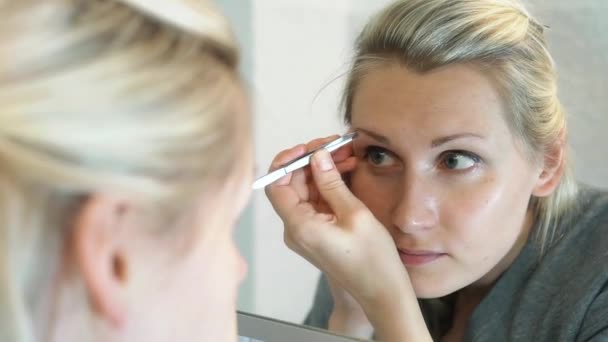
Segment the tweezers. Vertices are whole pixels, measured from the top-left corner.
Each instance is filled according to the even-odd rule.
[[[311,151],[300,157],[287,163],[282,167],[267,174],[257,179],[253,184],[252,188],[257,189],[265,187],[294,171],[304,167],[310,164],[311,156],[316,152],[322,149],[326,149],[327,151],[332,152],[349,143],[355,138],[357,134],[355,131],[344,135]]]

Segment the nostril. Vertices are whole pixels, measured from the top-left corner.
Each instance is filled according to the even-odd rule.
[[[404,233],[411,233],[417,231],[427,230],[436,226],[438,220],[437,211],[432,201],[427,201],[419,199],[420,195],[415,198],[404,198],[392,212],[393,225],[399,230]]]

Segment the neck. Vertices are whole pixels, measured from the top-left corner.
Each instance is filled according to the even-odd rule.
[[[46,341],[51,342],[102,341],[107,341],[111,340],[108,336],[104,336],[101,332],[105,331],[101,322],[96,318],[89,302],[86,287],[74,270],[70,270],[69,263],[64,259],[62,265],[58,271],[55,281],[49,292],[50,304],[50,311],[51,315],[46,323]]]

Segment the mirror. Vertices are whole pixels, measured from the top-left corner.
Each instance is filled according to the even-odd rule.
[[[259,176],[263,173],[276,153],[282,149],[314,138],[344,131],[337,109],[344,80],[341,76],[347,69],[354,39],[368,17],[389,2],[358,0],[342,1],[216,0],[232,20],[243,51],[243,72],[251,90],[254,106],[254,126],[256,141],[256,164]],[[530,0],[526,2],[531,12],[548,26],[550,49],[556,61],[560,79],[560,97],[569,114],[571,147],[578,179],[592,185],[608,188],[608,164],[605,157],[608,139],[605,132],[608,127],[608,83],[605,78],[608,73],[608,39],[604,33],[608,30],[608,3],[604,0]],[[282,225],[262,191],[253,194],[251,205],[241,222],[237,238],[241,249],[249,264],[248,278],[242,286],[239,310],[297,323],[302,323],[311,306],[319,273],[315,268],[283,246]]]

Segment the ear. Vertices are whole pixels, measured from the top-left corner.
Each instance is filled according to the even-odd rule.
[[[537,197],[546,197],[553,193],[559,184],[564,172],[565,164],[565,130],[562,130],[557,140],[545,151],[542,169],[532,194]]]
[[[118,328],[123,327],[126,320],[126,311],[125,290],[128,277],[127,260],[121,234],[128,222],[129,211],[133,210],[127,203],[116,198],[104,195],[93,195],[85,203],[76,216],[73,229],[73,248],[75,261],[82,277],[93,309],[102,317]]]

